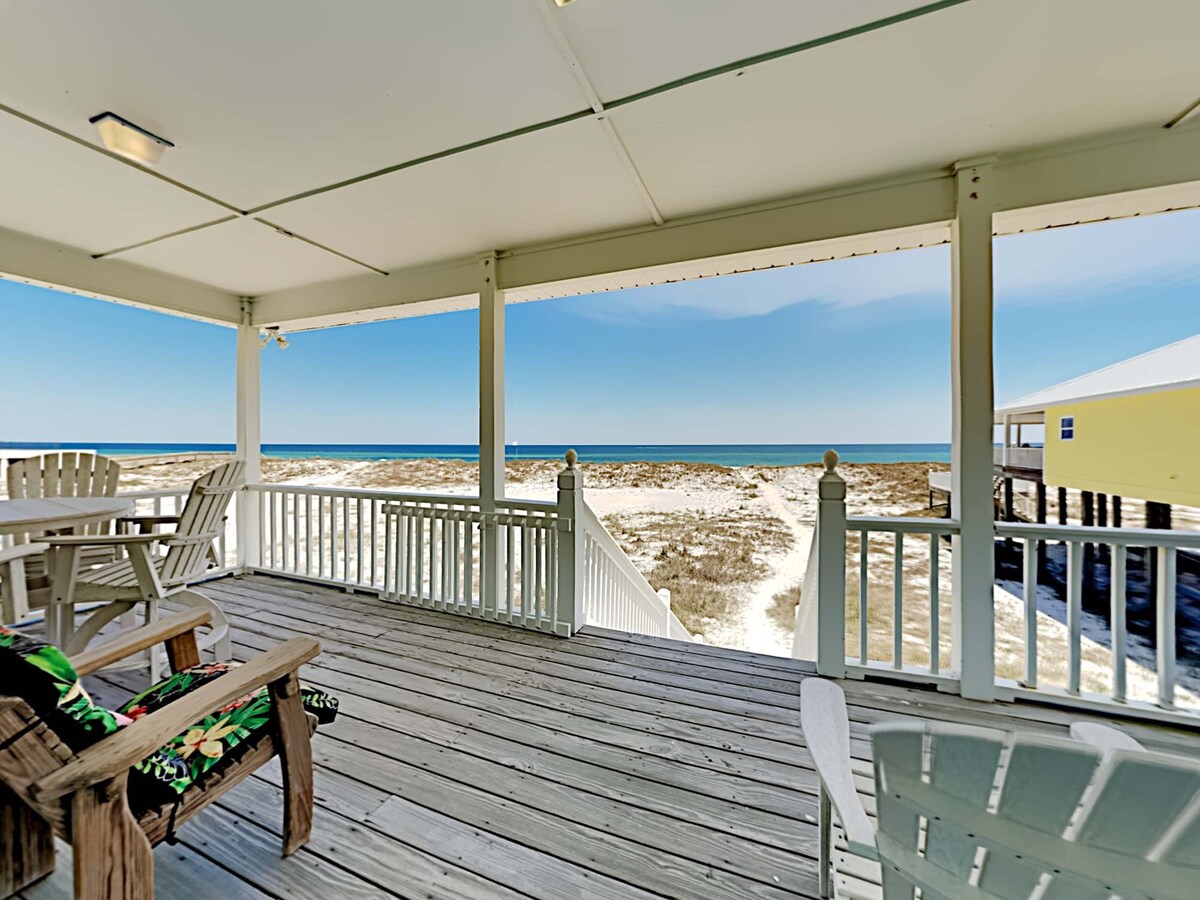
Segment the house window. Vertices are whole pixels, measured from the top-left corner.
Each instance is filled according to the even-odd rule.
[[[1073,416],[1060,417],[1060,439],[1064,441],[1074,440],[1075,425]]]

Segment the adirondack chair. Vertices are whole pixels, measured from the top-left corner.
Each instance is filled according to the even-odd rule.
[[[886,724],[872,728],[876,817],[868,817],[857,791],[850,759],[849,727],[843,692],[835,684],[814,678],[802,683],[801,722],[820,780],[822,896],[913,900],[919,887],[921,899],[1012,900],[1030,898],[1190,900],[1200,897],[1200,761],[1119,747],[1101,750],[1075,740],[941,723]]]
[[[228,621],[216,602],[188,586],[207,571],[211,560],[209,551],[230,500],[243,481],[244,463],[234,459],[202,475],[193,483],[173,534],[147,533],[112,535],[45,536],[42,541],[49,546],[53,562],[48,618],[53,638],[68,653],[80,653],[106,624],[140,604],[145,604],[147,621],[154,620],[158,602],[168,599],[211,612],[214,629],[202,644],[202,649],[213,648],[219,660],[230,657]],[[122,546],[129,556],[95,568],[80,570],[77,557],[83,549],[97,545]],[[75,604],[101,601],[106,604],[91,614],[77,630],[73,630]],[[157,656],[151,653],[151,679],[157,678]],[[165,548],[165,554],[151,552],[155,544]]]
[[[71,844],[76,900],[150,900],[154,897],[153,846],[170,837],[175,829],[277,755],[282,765],[284,792],[283,856],[289,855],[308,840],[311,831],[313,790],[310,738],[317,725],[314,702],[327,711],[336,710],[336,700],[299,686],[297,669],[320,652],[318,641],[307,637],[292,638],[239,667],[192,675],[200,661],[195,629],[209,621],[208,611],[194,610],[175,614],[66,660],[53,647],[13,648],[23,638],[12,631],[3,634],[9,667],[21,665],[21,657],[38,656],[30,678],[10,678],[0,689],[0,895],[9,897],[55,869],[55,836]],[[112,713],[94,705],[76,679],[158,644],[164,644],[176,680],[165,682],[163,702],[130,724],[118,728]],[[217,750],[183,756],[171,748],[186,746],[197,735],[232,747],[236,735],[237,751],[223,754],[220,768],[209,760]],[[52,679],[51,708],[38,708],[31,682],[41,675]],[[172,758],[188,775],[170,784],[157,775]],[[244,711],[242,731],[208,724],[235,721],[239,710]],[[146,785],[170,792],[171,799],[160,802],[156,793],[135,790]],[[82,741],[76,728],[97,723],[90,741]],[[177,686],[190,676],[191,691]],[[196,775],[197,766],[213,766]]]
[[[119,463],[98,454],[63,452],[9,461],[6,474],[8,498],[13,499],[63,497],[112,497],[116,494],[120,472]],[[84,567],[114,560],[119,554],[114,546],[99,545],[86,548],[78,560]],[[25,557],[24,569],[27,580],[35,582],[46,573],[44,556],[32,554]],[[110,521],[83,526],[82,534],[97,536],[109,534],[113,528]],[[13,536],[13,545],[18,546],[39,540],[39,535],[19,534]]]

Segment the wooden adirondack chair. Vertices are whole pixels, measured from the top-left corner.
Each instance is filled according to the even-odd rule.
[[[843,692],[834,684],[814,678],[802,683],[802,726],[821,781],[821,887],[824,896],[913,900],[919,887],[922,899],[1009,900],[1028,898],[1195,900],[1200,894],[1200,761],[1114,746],[1101,750],[1075,740],[940,723],[887,724],[872,728],[876,817],[868,817],[857,791],[850,761],[849,727]]]
[[[6,475],[8,498],[13,499],[61,497],[112,497],[116,495],[121,467],[113,460],[97,454],[64,452],[12,460],[8,463]],[[115,546],[98,545],[86,548],[79,561],[84,567],[111,561],[118,556]],[[27,579],[36,580],[46,572],[44,557],[32,554],[26,556],[24,568]],[[85,526],[81,534],[99,536],[111,534],[112,522],[103,522]],[[39,535],[19,534],[13,536],[13,545],[17,546],[40,540]]]
[[[276,755],[281,758],[285,798],[283,848],[285,857],[307,841],[311,831],[313,790],[310,738],[317,721],[302,706],[297,671],[320,652],[319,643],[310,637],[296,637],[165,705],[75,754],[24,700],[0,688],[0,872],[0,897],[8,897],[55,869],[55,836],[72,844],[76,900],[150,900],[154,897],[153,846]],[[178,800],[149,808],[131,808],[126,788],[131,768],[211,712],[265,685],[270,693],[271,725],[244,747],[235,762],[217,776],[189,788]],[[75,671],[81,677],[130,655],[164,643],[173,672],[200,663],[195,629],[208,622],[209,612],[196,610],[176,614],[71,658]]]
[[[202,649],[213,647],[220,660],[230,656],[227,618],[215,602],[188,586],[209,569],[211,548],[231,497],[243,483],[244,463],[235,459],[209,471],[193,482],[174,533],[50,536],[41,539],[49,546],[52,559],[51,595],[48,604],[48,624],[53,640],[69,654],[81,652],[106,624],[141,603],[146,605],[146,619],[151,622],[156,615],[157,603],[167,598],[211,612],[214,629],[202,645]],[[95,568],[80,570],[78,556],[85,548],[100,545],[123,547],[129,556]],[[75,603],[104,601],[106,605],[90,615],[77,630],[73,630]],[[151,655],[151,680],[156,678],[155,655]],[[155,544],[165,548],[165,553],[152,553]]]

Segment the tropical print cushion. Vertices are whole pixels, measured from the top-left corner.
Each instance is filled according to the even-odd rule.
[[[0,626],[0,692],[21,697],[73,752],[78,752],[128,723],[130,719],[95,704],[84,688],[77,673],[65,654],[57,647],[18,631]]]
[[[129,782],[130,799],[136,806],[148,806],[176,799],[190,787],[228,767],[266,735],[270,726],[271,701],[267,689],[263,688],[235,700],[197,722],[133,768]],[[210,663],[189,668],[170,676],[122,705],[118,712],[135,721],[232,670],[237,663]],[[301,695],[303,707],[323,724],[333,721],[337,712],[337,700],[322,692],[302,686]]]

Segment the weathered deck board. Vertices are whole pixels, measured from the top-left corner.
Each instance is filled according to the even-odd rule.
[[[344,714],[314,738],[317,808],[312,842],[286,861],[278,857],[281,806],[279,769],[267,767],[180,830],[180,844],[156,852],[161,897],[436,897],[816,897],[816,778],[799,726],[799,684],[813,672],[806,663],[589,628],[570,640],[378,601],[370,596],[262,576],[208,582],[200,588],[222,604],[233,620],[235,658],[245,659],[296,633],[322,639],[323,655],[303,670],[304,681],[339,694]],[[869,725],[910,716],[1063,732],[1067,723],[1087,716],[1026,704],[974,704],[947,695],[884,684],[847,683],[854,757],[870,812]],[[1196,752],[1200,740],[1186,732],[1130,724],[1130,732],[1155,747]],[[98,695],[127,693],[145,673],[122,673],[93,680]],[[62,865],[54,878],[24,893],[37,900],[63,895],[71,880]]]

